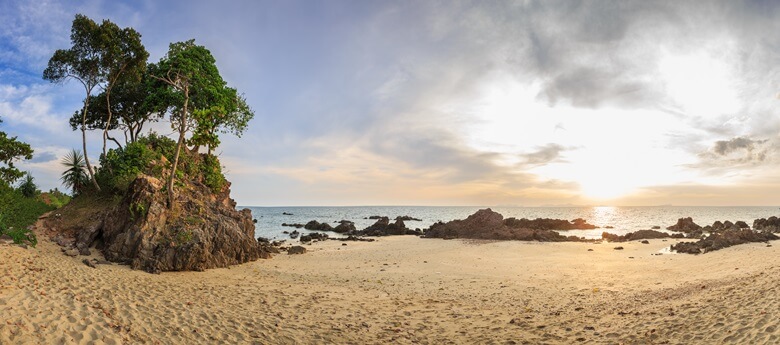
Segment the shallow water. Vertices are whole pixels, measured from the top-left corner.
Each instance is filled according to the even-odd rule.
[[[600,238],[603,231],[618,234],[623,234],[656,226],[663,228],[675,224],[678,218],[693,217],[694,222],[702,226],[709,225],[718,220],[722,221],[729,220],[733,222],[740,220],[752,225],[754,219],[780,215],[780,209],[776,207],[687,207],[669,206],[647,207],[603,207],[491,207],[495,211],[500,213],[506,218],[552,218],[572,220],[576,218],[582,218],[593,224],[602,228],[591,230],[569,230],[561,233],[589,238]],[[257,221],[255,233],[256,237],[263,237],[280,240],[290,238],[282,231],[292,231],[296,228],[282,227],[281,223],[299,223],[304,224],[312,220],[329,223],[334,226],[341,220],[354,221],[357,229],[363,229],[373,224],[375,220],[364,219],[370,216],[387,216],[393,219],[398,216],[409,216],[421,219],[423,221],[405,221],[406,227],[424,229],[438,221],[448,221],[456,219],[464,219],[483,207],[377,206],[362,206],[358,207],[238,207],[249,208]],[[310,232],[302,228],[297,230],[302,233]],[[330,237],[339,236],[334,233],[329,233]],[[614,229],[603,229],[611,225]],[[293,215],[283,215],[284,211]]]

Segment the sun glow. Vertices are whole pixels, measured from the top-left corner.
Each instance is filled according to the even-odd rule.
[[[717,59],[706,53],[701,52],[696,54],[686,55],[673,55],[665,53],[659,64],[659,70],[666,86],[666,93],[687,113],[699,116],[714,116],[737,111],[740,103],[735,88],[736,84],[728,65],[721,60]]]

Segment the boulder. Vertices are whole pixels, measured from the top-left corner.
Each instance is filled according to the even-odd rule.
[[[306,226],[304,224],[294,223],[290,224],[286,223],[282,223],[282,226],[287,227],[289,227],[302,228]]]
[[[422,231],[416,230],[412,230],[406,227],[405,224],[402,220],[398,219],[395,222],[391,223],[388,217],[381,217],[372,225],[363,230],[351,232],[354,234],[360,236],[380,236],[403,235],[422,235]]]
[[[339,222],[339,224],[333,230],[334,232],[339,233],[347,233],[351,232],[356,231],[356,228],[353,222],[345,220],[343,220]]]
[[[676,224],[671,226],[667,227],[667,230],[683,232],[689,232],[701,229],[701,226],[694,223],[691,217],[685,218],[679,218]]]
[[[422,221],[422,219],[416,218],[406,215],[404,216],[400,216],[396,217],[396,220],[407,221]]]
[[[312,220],[305,225],[304,228],[308,230],[329,231],[333,231],[333,227],[326,223],[320,223],[315,220]]]
[[[307,249],[301,246],[291,246],[287,251],[288,255],[303,254],[307,253]]]
[[[775,233],[776,232],[780,232],[780,220],[777,216],[772,216],[768,218],[762,218],[754,220],[753,225],[753,229],[756,230],[767,231]]]
[[[513,228],[522,228],[540,230],[555,230],[596,229],[595,225],[588,224],[584,219],[579,218],[575,219],[570,222],[566,220],[562,219],[538,218],[531,220],[524,218],[518,219],[511,217],[504,220],[504,225]]]

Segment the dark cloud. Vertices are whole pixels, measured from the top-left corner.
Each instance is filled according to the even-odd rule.
[[[751,154],[756,146],[767,142],[767,140],[753,140],[748,138],[742,137],[737,137],[729,140],[716,141],[713,148],[713,151],[720,156],[724,156],[736,151],[740,150],[744,150]]]

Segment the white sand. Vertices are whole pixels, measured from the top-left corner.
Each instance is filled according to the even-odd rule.
[[[226,269],[153,275],[116,265],[89,268],[80,261],[85,257],[65,257],[55,245],[44,239],[35,250],[0,245],[0,344],[118,343],[183,344],[229,343],[285,344],[304,343],[401,343],[453,344],[468,343],[701,343],[780,343],[779,248],[761,243],[738,246],[704,255],[653,255],[676,240],[611,244],[448,241],[405,236],[384,238],[372,243],[327,241],[308,246],[309,254],[280,256]]]

